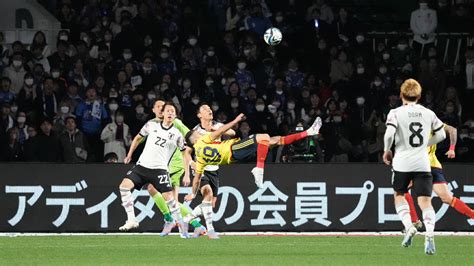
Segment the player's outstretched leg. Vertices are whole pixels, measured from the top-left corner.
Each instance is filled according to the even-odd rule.
[[[184,223],[182,217],[180,210],[179,204],[173,197],[171,192],[165,192],[167,193],[163,193],[163,197],[164,197],[172,215],[174,219],[178,224],[178,226],[180,226],[182,234],[181,235],[182,237],[187,238],[189,237],[188,232],[188,227],[187,223]]]
[[[255,183],[259,189],[263,187],[264,165],[268,152],[270,140],[270,136],[267,134],[258,134],[256,135],[257,147],[257,158],[256,167],[253,168],[251,172],[253,174],[255,181]]]
[[[443,203],[448,204],[458,212],[472,219],[474,219],[474,211],[464,202],[458,198],[453,196],[450,192],[448,187],[446,183],[437,183],[433,184],[433,191],[439,196]]]
[[[127,215],[127,220],[125,224],[118,229],[121,231],[129,231],[131,230],[139,227],[139,223],[136,219],[134,211],[134,205],[131,190],[134,186],[133,182],[129,179],[125,178],[122,182],[119,187],[121,196],[122,204],[124,208]]]

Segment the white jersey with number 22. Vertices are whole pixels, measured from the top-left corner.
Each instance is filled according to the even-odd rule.
[[[434,112],[418,104],[410,103],[397,108],[390,111],[387,117],[386,125],[395,127],[396,131],[395,136],[395,152],[393,160],[393,170],[401,172],[431,172],[430,164],[427,150],[427,146],[431,133],[443,129],[443,122],[438,118]]]

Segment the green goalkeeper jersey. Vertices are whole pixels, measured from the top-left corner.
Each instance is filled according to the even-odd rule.
[[[178,150],[175,150],[169,165],[168,168],[170,174],[172,174],[181,170],[184,169],[182,153]],[[188,127],[187,128],[181,120],[176,118],[175,120],[174,118],[173,124],[180,132],[183,136],[183,137],[190,131]]]

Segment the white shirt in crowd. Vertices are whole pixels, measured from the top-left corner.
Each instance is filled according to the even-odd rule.
[[[437,14],[435,10],[428,8],[428,6],[420,4],[420,8],[416,10],[411,13],[410,27],[414,34],[414,41],[423,44],[431,43],[435,41],[435,31],[437,27]],[[422,38],[423,34],[427,36],[427,38]]]

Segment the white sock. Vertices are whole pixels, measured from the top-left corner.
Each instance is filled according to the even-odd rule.
[[[397,206],[396,207],[396,211],[402,222],[405,228],[405,230],[408,230],[412,225],[410,213],[409,206],[407,203],[403,203]]]
[[[199,204],[201,205],[196,206],[192,212],[192,215],[196,217],[198,217],[204,214],[203,213],[201,206],[203,204]]]
[[[172,216],[175,220],[176,221],[182,221],[182,216],[180,211],[179,204],[173,199],[170,200],[166,202],[169,208],[170,212]]]
[[[206,224],[208,232],[209,231],[213,231],[214,229],[212,222],[213,224],[213,216],[212,203],[209,201],[203,201],[201,205],[202,212],[205,219]]]
[[[127,188],[119,187],[120,191],[122,203],[122,205],[124,208],[126,212],[128,221],[136,221],[134,210],[134,204],[131,191]]]
[[[434,236],[435,220],[436,222],[435,212],[433,208],[431,207],[422,210],[423,221],[426,229],[426,235],[429,236]]]

